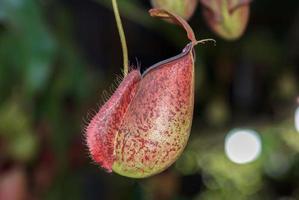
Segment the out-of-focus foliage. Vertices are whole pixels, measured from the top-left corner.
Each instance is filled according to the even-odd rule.
[[[4,32],[1,37],[1,46],[0,53],[2,70],[10,72],[16,80],[20,80],[24,88],[25,92],[32,93],[36,92],[42,89],[48,80],[51,73],[51,69],[50,65],[53,60],[53,56],[56,45],[50,33],[46,30],[46,26],[43,20],[41,11],[35,0],[17,0],[13,1],[7,0],[2,0],[0,10],[1,16],[1,20],[4,27]],[[0,73],[4,76],[9,77],[7,73]],[[14,57],[10,57],[10,55],[14,55]],[[1,80],[6,78],[2,77]]]
[[[26,115],[24,111],[21,109],[20,104],[13,99],[9,99],[8,101],[1,106],[0,115],[0,122],[1,120],[0,129],[0,137],[6,141],[2,148],[1,147],[2,156],[14,159],[20,161],[30,161],[33,157],[36,152],[37,148],[37,139],[33,132],[31,125],[31,116]]]
[[[116,84],[114,80],[121,74],[121,49],[109,0],[82,1],[68,0],[0,0],[0,199],[162,199],[194,199],[198,200],[223,199],[235,200],[260,199],[299,199],[299,135],[294,126],[294,114],[297,106],[299,65],[298,49],[299,5],[297,1],[278,2],[266,0],[254,1],[251,5],[251,17],[246,31],[240,39],[234,42],[227,42],[217,37],[217,46],[208,45],[196,47],[196,90],[194,119],[190,141],[185,152],[172,168],[162,174],[143,180],[132,180],[102,171],[90,160],[84,142],[84,126],[98,108],[111,93],[110,86]],[[146,12],[151,6],[150,1],[126,0],[119,2],[127,37],[131,63],[138,66],[143,71],[156,62],[177,54],[186,42],[185,33],[174,25],[150,18]],[[262,151],[256,161],[242,165],[235,164],[225,155],[224,146],[225,136],[231,129],[244,127],[256,130],[261,135]],[[197,9],[190,21],[198,39],[213,37],[202,16],[202,9]]]

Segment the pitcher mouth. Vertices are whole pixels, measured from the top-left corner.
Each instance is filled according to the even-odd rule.
[[[185,56],[190,53],[190,51],[194,50],[193,49],[193,45],[194,46],[192,42],[191,42],[187,44],[180,54],[177,55],[167,59],[159,62],[153,65],[143,72],[142,77],[142,78],[146,76],[149,72],[153,70],[159,66],[172,62],[181,58]],[[195,52],[193,52],[193,56],[195,57]]]

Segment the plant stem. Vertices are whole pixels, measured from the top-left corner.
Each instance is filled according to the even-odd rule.
[[[117,2],[116,0],[112,0],[113,11],[114,13],[117,26],[121,43],[122,47],[123,55],[123,64],[124,70],[123,72],[125,77],[128,73],[128,69],[129,71],[128,64],[129,64],[128,57],[128,51],[127,46],[126,39],[122,24],[118,8]]]

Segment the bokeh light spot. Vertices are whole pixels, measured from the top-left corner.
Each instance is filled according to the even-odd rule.
[[[260,155],[262,146],[260,137],[258,133],[252,130],[240,129],[236,130],[233,130],[229,132],[225,139],[225,152],[227,156],[232,162],[240,164],[245,164],[253,161]]]

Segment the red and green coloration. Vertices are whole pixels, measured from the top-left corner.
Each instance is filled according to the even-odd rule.
[[[210,28],[217,34],[221,37],[227,40],[235,40],[242,36],[246,28],[249,19],[250,9],[250,4],[251,0],[199,0],[203,6],[203,14],[206,21]]]
[[[157,9],[152,9],[149,13],[153,16],[164,18],[168,18],[185,28],[191,41],[184,49],[182,53],[174,57],[158,63],[148,69],[142,76],[138,70],[133,70],[125,77],[109,100],[105,103],[91,121],[86,130],[86,138],[88,147],[91,155],[94,160],[109,172],[113,171],[119,174],[130,177],[139,178],[147,177],[158,173],[170,166],[180,155],[186,146],[191,128],[194,102],[194,58],[193,49],[194,45],[205,41],[196,41],[193,31],[187,23],[180,17],[163,10]]]

